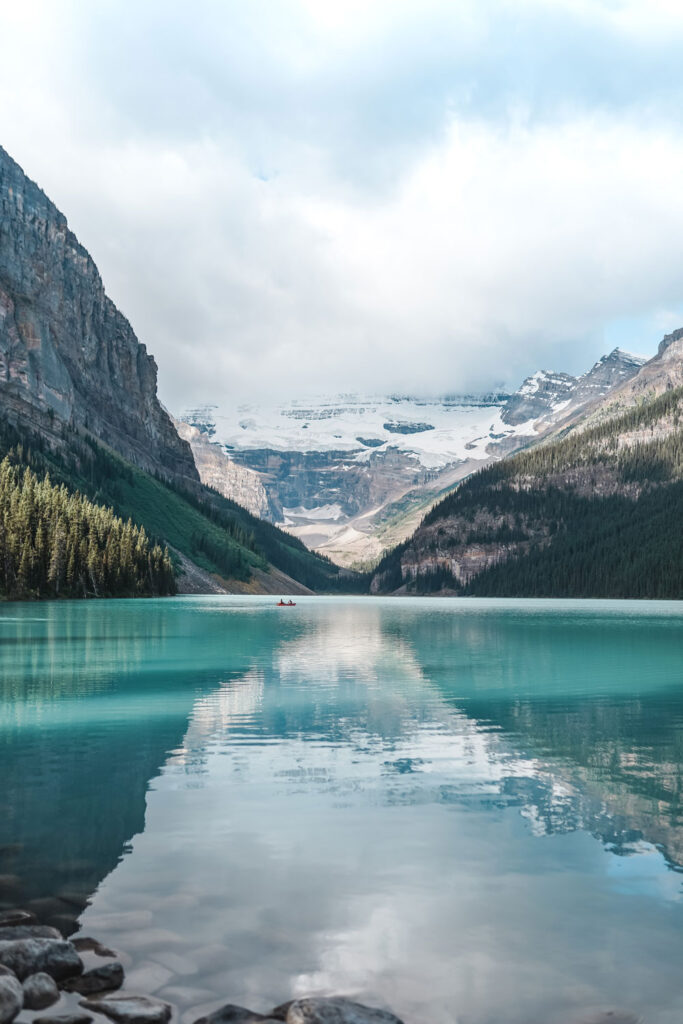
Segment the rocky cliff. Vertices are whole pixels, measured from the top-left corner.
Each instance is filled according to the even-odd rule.
[[[5,419],[43,435],[55,444],[63,443],[65,426],[90,433],[142,468],[194,488],[200,482],[189,445],[179,437],[170,418],[156,397],[157,366],[126,320],[106,294],[92,258],[69,229],[65,217],[0,146],[0,408]]]
[[[211,442],[208,434],[197,427],[182,421],[174,421],[180,437],[187,441],[190,445],[202,483],[237,503],[259,518],[273,519],[272,512],[264,486],[258,473],[230,459],[220,446]]]

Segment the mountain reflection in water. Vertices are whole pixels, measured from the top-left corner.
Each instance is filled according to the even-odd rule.
[[[683,932],[681,913],[682,612],[673,604],[307,599],[286,619],[266,599],[196,599],[5,606],[0,621],[0,863],[5,903],[31,902],[63,927],[73,918],[148,966],[172,952],[197,961],[191,985],[197,1005],[221,996],[262,1009],[298,992],[341,991],[392,1005],[408,1019],[453,1022],[579,1020],[584,1008],[624,1001],[656,1024],[683,1020],[683,998],[677,982]],[[110,917],[128,909],[139,914],[134,928]]]

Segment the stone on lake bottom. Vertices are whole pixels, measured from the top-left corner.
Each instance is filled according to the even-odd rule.
[[[103,957],[109,957],[113,958],[118,956],[117,952],[104,945],[97,940],[88,936],[75,937],[70,940],[75,949],[80,952],[92,952],[98,956]]]
[[[58,982],[81,973],[83,969],[83,965],[74,947],[68,941],[46,938],[29,938],[13,941],[0,941],[0,964],[10,968],[22,982],[28,975],[43,972],[50,975]]]
[[[90,1015],[85,1013],[72,1012],[58,1015],[48,1015],[35,1018],[32,1024],[91,1024],[94,1018]]]
[[[0,978],[0,1024],[9,1024],[19,1013],[23,1006],[24,993],[22,987],[17,978],[9,974],[3,974]]]
[[[344,998],[328,997],[317,997],[294,1000],[287,1009],[286,1024],[403,1024],[392,1012],[381,1009],[371,1008]]]
[[[20,909],[13,909],[0,912],[0,928],[11,927],[22,925],[28,925],[38,923],[34,914],[28,911]]]
[[[106,995],[80,1001],[80,1005],[86,1009],[95,1012],[104,1014],[119,1024],[165,1024],[170,1018],[172,1010],[169,1004],[152,997],[138,995],[117,993],[113,995]]]
[[[77,977],[67,980],[62,987],[66,990],[86,995],[115,990],[122,986],[124,979],[124,968],[118,961],[114,962],[94,968]]]
[[[0,941],[14,941],[19,939],[34,938],[49,938],[63,941],[63,935],[55,928],[47,925],[31,924],[18,924],[13,926],[4,926],[0,927]]]
[[[24,1008],[31,1010],[39,1010],[47,1008],[59,1000],[59,991],[55,981],[50,975],[43,972],[38,972],[27,977],[23,982],[24,1002]]]
[[[264,1022],[273,1020],[266,1016],[234,1004],[227,1004],[199,1019],[194,1024],[264,1024]]]
[[[160,964],[150,961],[145,961],[130,971],[127,977],[127,983],[129,988],[151,994],[156,992],[170,981],[173,977],[173,972]]]

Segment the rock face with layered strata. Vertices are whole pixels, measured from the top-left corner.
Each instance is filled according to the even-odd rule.
[[[130,324],[105,293],[101,279],[92,258],[69,229],[66,218],[0,146],[0,409],[7,420],[28,428],[58,444],[63,443],[63,425],[87,431],[141,467],[192,487],[198,484],[198,476],[189,446],[181,440],[156,395],[157,369],[155,361],[138,340]]]

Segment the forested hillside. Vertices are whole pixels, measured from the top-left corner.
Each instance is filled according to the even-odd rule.
[[[679,526],[683,509],[683,388],[675,388],[586,429],[573,431],[563,439],[539,445],[477,473],[430,511],[412,538],[383,559],[372,580],[373,592],[449,592],[469,595],[683,598],[683,537]]]
[[[53,597],[129,597],[173,594],[176,589],[173,567],[167,550],[149,541],[144,529],[118,517],[108,508],[95,504],[77,492],[71,494],[64,485],[53,485],[48,474],[40,481],[29,468],[21,469],[11,464],[8,456],[0,464],[0,595],[12,598]]]
[[[163,548],[168,545],[177,571],[179,567],[173,551],[180,552],[201,568],[222,580],[248,584],[254,572],[268,573],[272,565],[303,585],[315,590],[335,590],[345,585],[334,565],[304,548],[300,541],[257,519],[243,509],[207,488],[192,492],[155,477],[131,464],[87,435],[64,428],[65,442],[55,449],[42,437],[19,430],[6,422],[0,424],[0,458],[9,454],[14,467],[30,467],[40,480],[48,473],[53,483],[64,485],[69,492],[78,491],[91,501],[110,510],[112,514],[143,529],[146,535]]]

